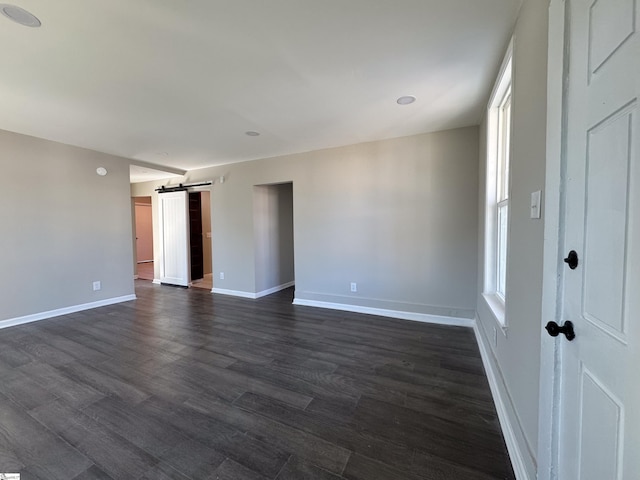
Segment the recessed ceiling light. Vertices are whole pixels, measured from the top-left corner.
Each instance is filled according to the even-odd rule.
[[[397,103],[400,105],[408,105],[416,101],[416,97],[410,95],[408,96],[403,96],[397,99]]]
[[[40,27],[41,23],[39,19],[32,14],[25,10],[17,6],[8,4],[0,4],[0,10],[3,15],[17,23],[18,23],[24,26],[33,27]]]
[[[260,135],[260,133],[255,131],[248,131],[244,133],[248,136],[250,136],[255,137]]]

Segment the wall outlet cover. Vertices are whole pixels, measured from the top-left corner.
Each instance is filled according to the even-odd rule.
[[[530,219],[541,219],[541,191],[531,192],[530,209]]]

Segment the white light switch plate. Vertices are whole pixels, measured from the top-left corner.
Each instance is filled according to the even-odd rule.
[[[541,219],[541,191],[537,191],[532,193],[531,194],[530,219]]]

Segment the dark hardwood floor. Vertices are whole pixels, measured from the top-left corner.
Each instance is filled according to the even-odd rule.
[[[256,301],[209,294],[206,290],[163,287],[139,280],[135,284],[139,300],[0,330],[0,472],[22,472],[22,479],[128,479],[373,480],[514,479],[472,330],[440,326],[291,305],[292,289]]]

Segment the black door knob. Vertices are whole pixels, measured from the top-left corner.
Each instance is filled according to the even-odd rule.
[[[557,337],[560,333],[564,334],[568,341],[572,341],[575,337],[575,331],[574,333],[573,323],[570,321],[566,321],[563,326],[559,326],[556,322],[552,321],[547,323],[545,328],[551,337]]]
[[[568,264],[569,268],[573,270],[577,268],[579,261],[577,252],[573,250],[571,250],[568,254],[568,255],[564,260],[564,262]]]

